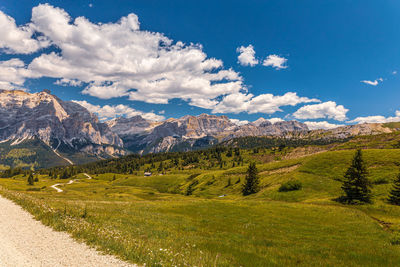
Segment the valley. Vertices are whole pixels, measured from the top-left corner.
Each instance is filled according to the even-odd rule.
[[[396,148],[397,141],[393,140],[393,147],[389,147],[390,142],[382,141],[395,137],[389,133],[379,136],[361,136],[356,144],[354,140],[343,143],[267,149],[263,148],[231,150],[227,147],[200,151],[147,155],[140,159],[131,156],[69,167],[44,169],[35,174],[39,181],[32,186],[27,185],[24,173],[0,180],[0,194],[11,199],[33,214],[39,220],[55,229],[71,233],[73,237],[99,249],[118,256],[132,263],[154,266],[289,266],[395,266],[400,260],[400,207],[388,203],[387,198],[394,179],[399,172],[400,150]],[[341,189],[344,174],[352,159],[356,148],[361,145],[369,174],[368,178],[373,185],[373,203],[362,205],[344,205],[335,200],[344,193]],[[241,192],[249,162],[257,162],[260,189],[257,193],[244,197]],[[77,167],[77,173],[66,179],[54,179],[49,173]],[[290,181],[299,181],[302,189],[290,191],[280,191],[281,186]],[[142,163],[131,172],[122,169],[137,160]],[[51,186],[62,182],[62,192],[57,192]],[[191,163],[185,160],[195,156],[200,158]],[[109,172],[116,164],[120,164],[117,172]],[[223,164],[219,164],[215,153],[220,154]],[[152,172],[152,176],[144,176],[145,171]],[[179,161],[178,165],[173,164],[175,157]],[[93,178],[89,180],[84,171]],[[66,185],[71,179],[76,181]]]

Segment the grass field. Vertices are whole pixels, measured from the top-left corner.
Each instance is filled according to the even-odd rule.
[[[8,179],[0,179],[1,194],[17,202],[44,223],[58,230],[70,232],[74,237],[109,253],[115,254],[128,261],[151,266],[400,266],[400,207],[387,204],[386,199],[392,180],[399,171],[400,149],[370,149],[363,152],[370,174],[370,178],[373,183],[374,204],[352,206],[342,205],[333,200],[341,194],[341,179],[354,154],[353,150],[330,151],[303,157],[265,163],[257,156],[259,173],[262,188],[259,193],[246,197],[241,196],[240,189],[245,177],[246,166],[217,170],[194,169],[177,171],[149,177],[134,175],[108,174],[92,175],[94,179],[89,180],[82,174],[77,175],[78,182],[61,187],[65,192],[59,193],[49,187],[56,183],[66,183],[66,180],[54,180],[42,175],[34,186],[27,186],[26,177],[19,176]],[[303,186],[301,190],[286,192],[278,192],[280,185],[291,180],[300,180]],[[192,186],[192,196],[185,196],[188,186]]]

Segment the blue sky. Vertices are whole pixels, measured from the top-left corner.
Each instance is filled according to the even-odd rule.
[[[253,121],[260,117],[268,118],[295,119],[309,122],[310,127],[329,127],[333,124],[341,124],[400,120],[399,104],[400,94],[400,47],[400,1],[386,1],[281,1],[103,1],[0,1],[1,28],[11,34],[0,33],[0,84],[4,89],[21,88],[34,92],[49,89],[62,99],[78,101],[104,118],[141,114],[157,119],[205,113],[227,116],[234,119]],[[244,51],[254,51],[254,58],[245,53],[239,62],[240,48]],[[263,64],[269,55],[277,65]],[[98,29],[100,23],[111,27]]]

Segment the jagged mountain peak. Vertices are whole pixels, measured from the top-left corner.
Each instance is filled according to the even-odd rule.
[[[153,128],[162,123],[163,122],[158,122],[145,119],[141,115],[137,115],[129,118],[123,117],[118,117],[106,122],[112,131],[121,136],[130,135],[140,135],[145,134],[152,130]]]
[[[254,121],[251,123],[257,126],[261,126],[259,125],[267,121],[265,118],[261,117],[255,121]]]
[[[197,115],[199,116],[188,115],[178,118],[170,118],[162,122],[155,124],[151,124],[145,120],[114,119],[108,123],[112,130],[123,138],[125,145],[133,150],[147,148],[149,152],[154,152],[167,151],[181,145],[188,147],[194,146],[201,139],[202,145],[210,141],[213,145],[216,140],[225,140],[231,138],[246,136],[261,136],[265,135],[276,136],[283,136],[291,132],[304,132],[308,131],[308,127],[304,124],[296,121],[285,121],[273,124],[268,120],[260,118],[256,124],[252,123],[239,126],[230,121],[227,116],[223,116],[204,114]]]
[[[90,113],[87,109],[76,103],[68,101],[63,101],[57,97],[51,94],[49,90],[36,93],[32,93],[16,90],[8,91],[4,90],[0,90],[0,141],[11,140],[19,140],[37,138],[41,140],[48,145],[54,148],[61,142],[73,148],[78,142],[81,148],[86,144],[101,146],[123,146],[123,142],[118,136],[110,130],[106,124],[100,123],[96,115]]]

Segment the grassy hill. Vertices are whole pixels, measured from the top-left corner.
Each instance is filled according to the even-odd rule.
[[[14,140],[0,143],[0,171],[11,168],[36,169],[47,168],[57,166],[62,166],[69,165],[69,162],[57,155],[52,148],[39,139],[27,139],[17,144],[13,144]],[[80,164],[91,162],[98,160],[97,156],[75,150],[63,144],[57,150],[60,155]],[[110,157],[105,154],[105,158]]]
[[[50,166],[65,165],[65,161],[56,155],[51,148],[44,143],[40,140],[36,139],[28,139],[30,140],[25,140],[18,144],[13,145],[11,141],[0,143],[0,165],[2,165],[4,169],[12,167],[15,168],[28,168],[26,169],[35,168],[45,168]]]
[[[140,158],[129,157],[121,160],[110,160],[78,167],[80,171],[90,171],[94,179],[88,180],[80,173],[71,178],[79,180],[72,184],[63,186],[64,192],[58,193],[49,186],[56,183],[65,183],[69,180],[50,179],[43,170],[34,186],[27,186],[26,177],[20,175],[7,179],[0,179],[0,193],[16,201],[43,222],[59,230],[68,231],[76,238],[135,263],[145,263],[150,266],[361,266],[397,266],[400,261],[400,207],[388,204],[386,199],[395,175],[399,172],[400,149],[395,149],[396,139],[390,149],[365,149],[363,153],[373,185],[374,203],[365,205],[343,205],[333,200],[342,194],[341,187],[343,176],[354,154],[354,143],[337,144],[326,146],[310,146],[294,148],[249,150],[241,150],[239,163],[226,149],[220,153],[221,159],[211,158],[207,161],[207,153],[199,154],[198,161],[183,164],[182,157],[193,158],[196,153],[150,155]],[[256,161],[259,172],[261,190],[256,194],[244,197],[240,194],[249,161]],[[280,193],[281,185],[294,180],[300,181],[302,189]],[[379,147],[383,137],[373,137],[363,143],[363,147]],[[117,171],[131,161],[142,162],[133,172]],[[154,174],[148,178],[142,174],[149,168]],[[177,166],[172,164],[175,156],[180,159]],[[105,172],[112,165],[116,172]],[[163,170],[158,171],[159,163],[163,161]]]

